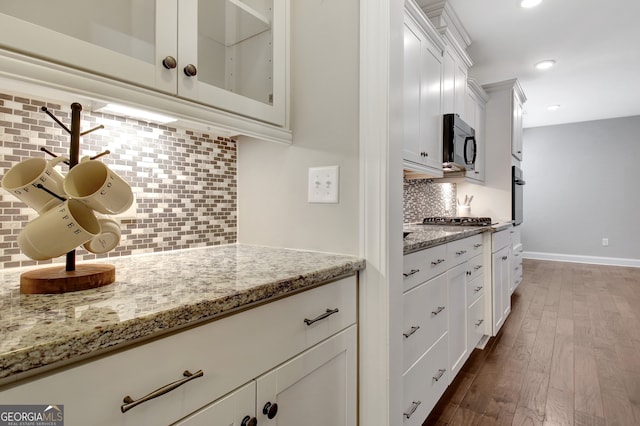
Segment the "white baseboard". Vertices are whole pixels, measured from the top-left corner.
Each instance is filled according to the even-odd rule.
[[[640,267],[640,259],[617,258],[576,255],[572,255],[553,253],[531,252],[524,251],[523,254],[524,259],[545,260],[552,261],[595,264],[630,267]]]

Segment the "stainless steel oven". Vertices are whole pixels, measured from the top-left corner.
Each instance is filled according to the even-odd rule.
[[[523,221],[523,188],[525,184],[522,171],[518,166],[512,166],[512,218],[514,226],[520,225]]]

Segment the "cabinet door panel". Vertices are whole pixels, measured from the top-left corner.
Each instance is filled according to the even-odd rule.
[[[177,0],[152,0],[109,2],[90,0],[79,2],[71,0],[26,2],[19,0],[0,1],[0,26],[4,29],[0,46],[79,69],[175,94],[176,88],[175,70],[166,70],[161,66],[162,58],[177,55],[177,23],[175,19]]]
[[[356,405],[356,388],[357,384],[356,365],[356,325],[319,344],[272,371],[257,379],[257,397],[258,425],[296,426],[300,425],[311,426],[355,426],[357,414]],[[261,412],[267,403],[278,405],[277,414],[271,419]]]
[[[183,0],[179,2],[178,19],[179,34],[178,41],[178,95],[190,99],[278,125],[285,125],[286,67],[286,10],[287,0],[269,0],[260,5],[243,0],[232,1],[222,0]],[[190,76],[183,71],[189,65],[196,67],[197,74]]]
[[[467,309],[466,296],[467,290],[466,279],[468,265],[465,263],[452,269],[447,272],[447,281],[449,308],[448,319],[449,317],[449,329],[448,333],[449,345],[449,362],[451,377],[453,379],[464,363],[468,356],[467,341]]]
[[[256,390],[256,385],[254,380],[248,384],[202,409],[190,416],[176,423],[175,426],[240,426],[243,420],[247,415],[251,418],[256,416],[255,400]]]

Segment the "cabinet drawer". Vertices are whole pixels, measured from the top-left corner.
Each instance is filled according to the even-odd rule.
[[[521,243],[521,231],[520,226],[515,226],[509,230],[510,232],[512,244],[514,247],[519,244]]]
[[[356,278],[353,276],[220,319],[139,345],[23,381],[2,390],[3,403],[30,403],[34,401],[54,401],[65,406],[65,416],[68,424],[86,424],[89,418],[94,425],[123,425],[166,424],[176,421],[328,337],[356,322]],[[186,369],[193,373],[202,369],[203,376],[190,381],[170,392],[135,407],[125,413],[120,412],[124,397],[129,396],[136,400],[168,384],[183,378],[182,374]],[[308,325],[304,321],[325,314],[327,309],[339,309],[336,313]]]
[[[447,284],[446,275],[443,274],[411,290],[403,295],[403,372],[412,366],[419,357],[439,339],[447,331]]]
[[[426,418],[449,384],[448,357],[448,341],[446,333],[429,351],[425,353],[413,367],[403,375],[403,426],[420,426]]]
[[[450,267],[463,263],[480,252],[482,247],[482,237],[481,234],[447,243],[447,254],[451,264]]]
[[[485,310],[484,295],[482,295],[468,308],[467,325],[467,345],[470,351],[475,348],[485,334]]]
[[[468,281],[476,279],[478,277],[483,276],[485,268],[484,265],[484,256],[481,254],[473,257],[468,261],[467,266],[468,271],[469,275],[467,279]]]
[[[468,306],[472,305],[475,301],[485,293],[484,284],[484,277],[481,275],[472,280],[467,280],[467,304]]]
[[[403,291],[406,291],[446,271],[449,267],[447,260],[447,254],[446,245],[441,245],[405,255],[403,259]]]
[[[511,246],[511,237],[510,230],[506,229],[498,232],[493,233],[492,238],[492,252],[496,252],[506,246]]]

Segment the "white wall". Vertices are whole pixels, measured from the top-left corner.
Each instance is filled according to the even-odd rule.
[[[640,195],[638,173],[640,157],[640,116],[525,129],[523,167],[526,184],[524,188],[524,220],[522,228],[522,240],[528,257],[552,258],[587,262],[640,265]],[[609,247],[602,246],[602,238],[609,238]]]
[[[245,243],[355,254],[359,251],[359,107],[359,2],[334,0],[291,1],[291,117],[293,133],[293,144],[288,146],[256,141],[240,141],[238,147],[238,242]],[[338,204],[311,204],[307,202],[308,167],[338,165],[340,169],[340,200]]]

